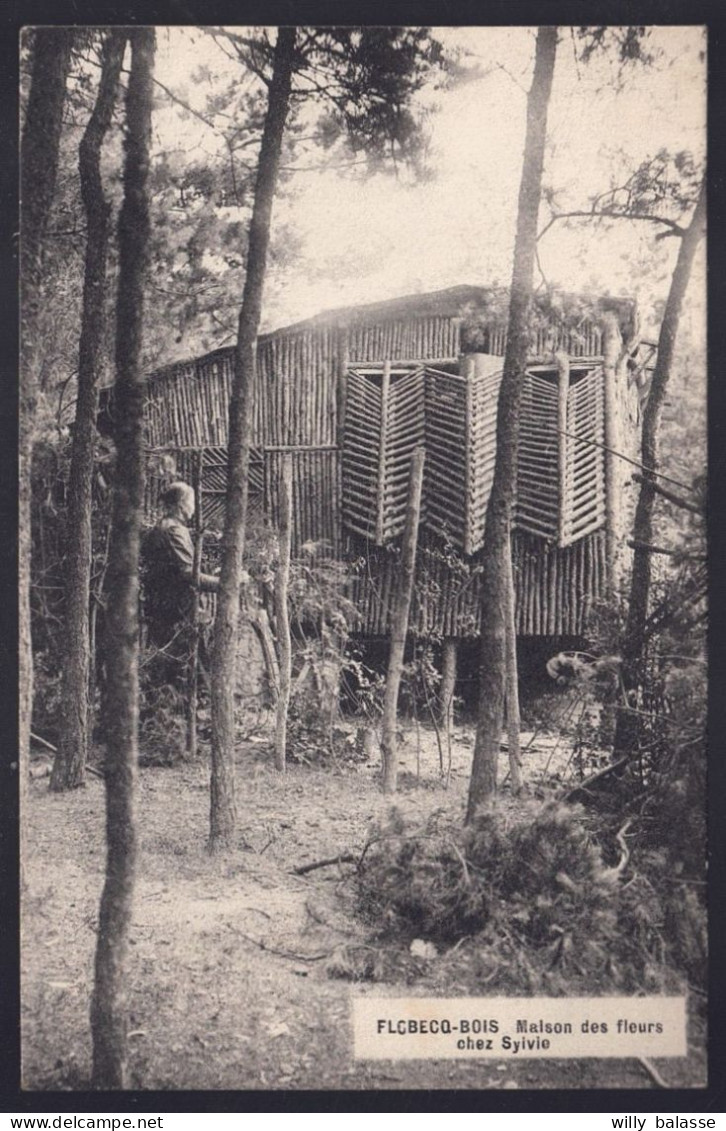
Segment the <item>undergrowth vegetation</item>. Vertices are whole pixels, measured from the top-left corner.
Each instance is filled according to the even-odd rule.
[[[359,863],[354,882],[359,912],[369,925],[378,953],[359,948],[337,952],[329,970],[330,975],[354,979],[387,980],[412,964],[435,977],[429,963],[409,958],[431,946],[431,956],[441,955],[449,986],[454,978],[468,992],[533,993],[571,993],[579,987],[585,992],[660,993],[690,986],[701,990],[705,979],[706,935],[704,911],[692,886],[671,881],[667,857],[639,844],[641,837],[630,820],[618,828],[611,820],[565,803],[527,801],[513,815],[493,808],[481,811],[464,830],[435,813],[423,827],[410,824],[397,810],[374,828]]]

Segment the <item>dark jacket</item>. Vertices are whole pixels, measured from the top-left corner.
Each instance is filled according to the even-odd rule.
[[[190,618],[194,608],[195,594],[193,583],[194,543],[186,525],[178,518],[165,515],[147,535],[143,542],[144,587],[144,601],[145,615],[150,622],[158,621],[170,625]],[[199,578],[199,589],[206,591],[216,591],[219,585],[218,578],[202,573]]]

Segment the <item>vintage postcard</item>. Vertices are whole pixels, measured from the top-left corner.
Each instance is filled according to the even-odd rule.
[[[114,25],[90,22],[25,27],[20,37],[21,173],[20,571],[22,1088],[29,1094],[64,1092],[552,1091],[692,1090],[694,1109],[708,1083],[706,843],[706,27],[700,26]]]

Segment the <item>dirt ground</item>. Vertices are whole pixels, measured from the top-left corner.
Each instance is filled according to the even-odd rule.
[[[221,857],[206,853],[209,799],[207,757],[170,769],[140,770],[138,817],[141,844],[129,965],[130,1042],[134,1089],[445,1089],[654,1088],[655,1083],[638,1060],[462,1061],[357,1062],[352,1059],[351,998],[356,995],[397,997],[433,993],[425,978],[412,985],[351,983],[328,976],[325,962],[341,943],[366,940],[366,928],[354,917],[346,865],[322,868],[302,877],[292,873],[295,866],[363,848],[369,823],[390,807],[379,791],[377,763],[327,770],[291,767],[285,775],[276,774],[262,744],[249,744],[237,753],[239,826],[235,848]],[[70,795],[51,795],[45,776],[31,780],[22,942],[23,1082],[27,1090],[87,1089],[90,1069],[89,1007],[97,915],[104,870],[104,783],[89,775],[87,787]],[[423,820],[435,809],[462,815],[473,741],[470,729],[456,729],[449,788],[442,783],[434,734],[409,732],[402,747],[398,808]],[[698,1022],[691,1022],[688,1059],[658,1061],[657,1069],[670,1087],[700,1087],[705,1084],[705,1043]],[[530,783],[564,756],[554,740],[541,738],[525,757],[525,772]],[[437,986],[446,985],[446,954],[432,960]],[[501,804],[516,805],[503,784]],[[458,996],[454,984],[446,996]]]

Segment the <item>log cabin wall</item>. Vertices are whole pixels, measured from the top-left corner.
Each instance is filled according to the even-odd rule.
[[[604,595],[607,573],[604,529],[562,549],[516,529],[513,536],[513,566],[516,592],[515,621],[518,635],[576,636],[584,634],[591,610]],[[416,584],[410,621],[411,632],[420,636],[471,637],[478,635],[480,589],[483,564],[481,555],[468,559],[455,559],[430,532],[420,534]],[[388,636],[390,614],[401,562],[396,548],[370,547],[369,552],[361,557],[354,576],[351,595],[360,612],[362,631],[371,636]]]
[[[494,321],[472,333],[469,307],[478,288],[454,288],[455,296],[442,313],[440,296],[414,296],[402,302],[345,312],[264,335],[259,339],[250,486],[250,501],[274,524],[277,514],[278,465],[284,451],[292,452],[295,483],[293,553],[313,543],[321,554],[362,562],[353,576],[351,596],[361,611],[360,631],[367,635],[386,635],[398,570],[397,544],[376,545],[382,529],[348,530],[342,520],[344,494],[351,489],[345,476],[343,445],[348,371],[391,362],[419,363],[456,374],[461,356],[469,351],[503,354],[506,342],[504,323]],[[593,604],[606,594],[608,575],[601,515],[588,513],[592,529],[583,520],[570,544],[562,545],[564,527],[553,516],[542,531],[523,521],[513,534],[517,632],[522,635],[581,635]],[[234,358],[233,348],[160,370],[148,383],[147,444],[151,450],[176,453],[178,475],[191,479],[192,453],[204,448],[203,488],[206,521],[220,518],[224,494],[227,420]],[[479,589],[483,564],[477,551],[484,520],[471,527],[461,550],[450,545],[441,507],[429,508],[439,519],[421,532],[411,631],[466,637],[477,634]],[[569,327],[555,321],[539,326],[533,338],[532,361],[552,365],[555,349],[581,360],[592,382],[602,355],[603,335],[593,316]],[[639,423],[637,389],[630,388],[624,362],[618,372],[616,429],[619,445],[635,455]],[[576,489],[578,459],[588,475],[598,461],[593,449],[569,443],[570,492]],[[599,411],[597,397],[584,388],[571,396],[582,415]],[[150,477],[146,506],[152,515],[158,500],[158,482]],[[622,302],[617,309],[621,325],[633,320],[632,304]],[[618,486],[627,495],[630,469],[620,464]],[[619,517],[618,539],[624,543],[628,508]],[[543,413],[556,424],[556,409]]]

